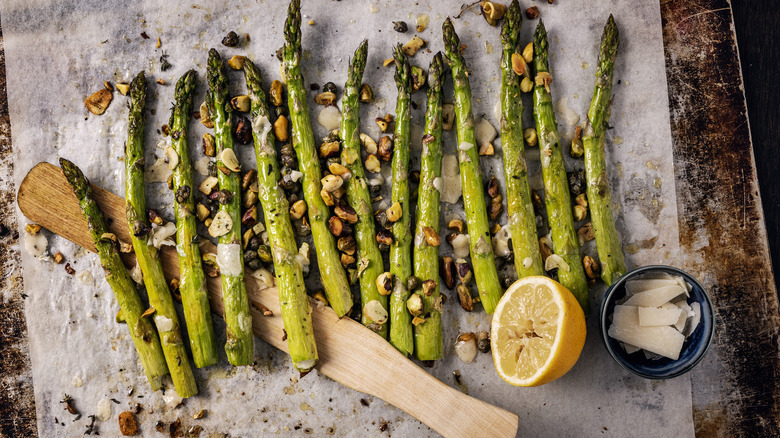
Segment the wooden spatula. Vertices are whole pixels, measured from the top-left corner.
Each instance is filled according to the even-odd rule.
[[[446,437],[469,437],[485,435],[497,437],[515,437],[518,426],[518,416],[510,412],[464,394],[433,377],[401,354],[386,341],[364,326],[348,318],[339,319],[331,308],[317,305],[312,301],[315,336],[319,352],[318,371],[353,389],[383,399],[408,413]],[[77,200],[60,169],[48,163],[39,163],[26,176],[19,189],[18,200],[21,211],[32,221],[91,251],[95,250]],[[287,352],[287,345],[283,338],[283,325],[276,287],[259,290],[257,282],[249,280],[247,286],[252,308],[254,334],[280,350]],[[126,219],[124,199],[94,185],[94,197],[107,219],[111,231],[122,241],[130,242]],[[208,278],[208,287],[212,310],[222,316],[224,311],[221,296],[221,285],[218,278]],[[162,264],[169,278],[177,277],[179,272],[177,257],[174,248],[164,246],[162,252]],[[207,241],[202,247],[202,251],[216,253],[216,247]],[[273,316],[264,317],[259,310],[263,305],[273,312]],[[401,382],[416,382],[412,386]],[[127,264],[134,265],[134,261],[129,259]]]

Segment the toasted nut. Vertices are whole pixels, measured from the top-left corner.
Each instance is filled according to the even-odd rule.
[[[377,155],[379,159],[385,162],[391,162],[394,148],[393,142],[389,136],[384,136],[379,139]]]
[[[318,301],[319,301],[325,305],[329,305],[327,299],[323,290],[318,290],[313,294],[313,298]]]
[[[314,99],[316,104],[321,105],[333,105],[336,101],[337,97],[334,92],[326,91],[325,92],[317,94]]]
[[[386,211],[387,219],[391,222],[395,222],[401,219],[403,214],[403,210],[399,202],[396,202],[392,205]]]
[[[537,145],[537,134],[535,128],[525,128],[523,131],[523,137],[525,142],[527,146],[532,147]]]
[[[600,275],[600,267],[598,263],[591,257],[586,255],[583,259],[583,264],[587,277],[591,279],[597,279]]]
[[[233,109],[240,112],[248,112],[250,108],[250,98],[246,95],[239,95],[233,97],[230,102]]]
[[[141,317],[147,317],[153,315],[156,311],[157,310],[152,307],[148,307],[142,314]]]
[[[381,164],[379,160],[375,154],[369,154],[366,159],[364,164],[366,169],[370,172],[377,173],[381,171]]]
[[[233,196],[232,192],[226,190],[221,190],[213,192],[208,198],[213,201],[217,201],[219,204],[224,205],[228,204],[232,200]]]
[[[271,263],[273,260],[271,249],[269,245],[260,245],[256,252],[259,260],[265,263]]]
[[[244,63],[245,63],[246,57],[241,55],[235,55],[228,60],[228,65],[231,69],[235,70],[239,70],[243,69]]]
[[[340,261],[342,265],[342,266],[346,267],[352,265],[356,262],[356,258],[352,255],[347,254],[343,252],[340,256]]]
[[[406,302],[407,311],[414,316],[417,316],[421,314],[423,310],[423,302],[421,296],[416,293],[412,293]]]
[[[168,162],[168,166],[170,170],[174,170],[178,166],[179,162],[179,156],[175,150],[171,147],[167,147],[165,151],[166,161]]]
[[[577,230],[577,234],[579,239],[581,240],[580,243],[581,246],[586,242],[593,240],[595,237],[593,226],[591,222],[588,222]]]
[[[252,227],[256,223],[258,218],[257,208],[256,204],[247,210],[242,216],[242,225]]]
[[[388,272],[384,272],[377,277],[376,282],[379,294],[385,296],[389,295],[392,291],[393,285],[393,275]]]
[[[524,77],[521,82],[520,87],[522,92],[527,93],[533,90],[533,82],[530,78],[526,77]]]
[[[200,118],[200,122],[206,127],[210,129],[214,128],[214,123],[210,113],[210,109],[207,103],[204,101],[201,105],[199,109]]]
[[[424,69],[420,67],[416,66],[411,66],[412,87],[413,91],[417,91],[425,85],[426,81],[426,74]]]
[[[576,171],[567,172],[567,179],[571,195],[576,197],[580,194],[585,192],[586,189],[585,174],[584,170],[574,170]]]
[[[202,222],[203,221],[207,218],[209,217],[210,213],[209,209],[204,205],[202,203],[198,203],[196,206],[196,216],[198,220]]]
[[[337,248],[342,252],[350,255],[354,255],[356,250],[356,242],[354,236],[345,236],[339,238],[337,242]]]
[[[289,212],[290,216],[293,220],[297,220],[301,218],[306,212],[307,206],[304,200],[299,200],[291,205]]]
[[[480,352],[485,353],[490,352],[490,342],[489,333],[485,331],[481,331],[477,333],[477,348]]]
[[[575,205],[573,208],[573,218],[575,222],[583,220],[587,215],[587,207],[586,207],[582,205]]]
[[[206,218],[203,223],[207,228],[210,227],[213,222],[213,218],[209,217],[210,218]]]
[[[392,244],[393,242],[393,238],[391,230],[383,229],[377,233],[376,238],[377,243],[381,245],[383,244],[388,246]]]
[[[536,191],[532,191],[532,204],[536,212],[541,212],[544,207],[544,205],[538,192]]]
[[[442,256],[440,263],[440,275],[446,286],[451,290],[455,285],[454,263],[452,257],[446,256]]]
[[[228,47],[235,47],[237,46],[239,42],[239,38],[236,32],[232,31],[231,31],[222,39],[222,44]]]
[[[160,85],[165,85],[166,83],[167,82],[163,79],[161,78],[157,78],[159,79],[156,79],[156,83]]]
[[[221,209],[215,216],[213,220],[208,227],[209,234],[213,237],[218,237],[227,234],[233,227],[233,222],[229,214],[225,211]]]
[[[212,134],[208,133],[204,133],[202,140],[203,151],[206,156],[211,157],[216,157],[216,151],[215,140]]]
[[[502,229],[501,225],[497,223],[493,223],[493,225],[491,225],[490,230],[491,235],[495,235]]]
[[[344,221],[348,223],[353,224],[357,223],[358,219],[357,215],[354,209],[346,204],[337,205],[334,209],[334,213],[338,217]]]
[[[123,253],[132,253],[134,250],[132,244],[119,241],[120,252]]]
[[[463,233],[464,231],[464,224],[462,220],[458,219],[453,219],[448,222],[448,228],[459,233]]]
[[[528,43],[525,47],[522,52],[522,56],[525,62],[530,64],[533,60],[533,53],[534,49],[533,47],[533,43]]]
[[[377,117],[375,120],[376,123],[380,129],[380,131],[384,133],[388,131],[389,127],[389,123],[382,118]]]
[[[575,201],[576,204],[579,205],[586,207],[588,206],[587,195],[583,192],[576,196]]]
[[[241,168],[237,158],[233,149],[226,148],[221,152],[219,159],[225,167],[234,172],[240,172]]]
[[[431,227],[425,227],[422,228],[427,243],[431,246],[440,246],[440,237],[436,231]]]
[[[38,234],[42,228],[40,225],[36,224],[27,224],[25,228],[25,230],[28,234],[33,235],[33,236]]]
[[[289,137],[288,125],[288,119],[283,115],[279,116],[274,124],[274,134],[279,141],[283,142],[287,141]]]
[[[340,176],[344,179],[346,175],[350,173],[349,169],[345,166],[339,163],[331,163],[328,167],[329,170],[332,174]]]
[[[338,141],[331,141],[323,143],[320,147],[319,154],[321,158],[329,158],[334,157],[339,153],[340,145]]]
[[[62,253],[61,252],[57,252],[53,257],[54,261],[56,264],[60,264],[64,261],[64,257]]]
[[[278,80],[274,80],[271,84],[270,91],[271,103],[275,106],[281,106],[283,102],[283,84]]]
[[[335,205],[335,201],[333,195],[329,192],[323,188],[320,193],[321,196],[326,205],[330,207]]]
[[[511,56],[511,64],[513,72],[519,76],[526,75],[527,66],[521,54],[517,53],[513,53]]]
[[[359,136],[361,145],[367,153],[372,154],[377,154],[377,145],[375,141],[368,135],[361,132]]]
[[[403,53],[407,56],[412,57],[422,48],[426,45],[426,42],[417,36],[415,36],[409,41],[403,45],[402,49]]]
[[[380,228],[385,229],[390,229],[393,223],[387,219],[387,215],[386,210],[377,210],[374,214],[375,221]]]
[[[488,206],[488,208],[487,208],[490,219],[495,220],[498,218],[503,211],[503,205],[500,201],[498,202],[491,202]]]
[[[113,92],[114,90],[114,88],[112,84],[108,81],[104,81],[104,86],[108,91]]]
[[[123,83],[116,83],[116,88],[119,93],[123,95],[127,95],[128,92],[130,87],[129,84]]]
[[[487,184],[487,191],[488,195],[490,198],[494,198],[500,195],[500,190],[499,183],[496,177],[494,176],[489,179],[489,180]]]
[[[328,224],[329,231],[335,236],[339,237],[339,236],[351,234],[347,232],[348,228],[341,219],[335,216],[331,216],[329,219]]]
[[[472,281],[473,275],[471,267],[468,262],[464,259],[457,259],[455,262],[455,268],[457,275],[462,284],[468,285]]]
[[[506,6],[502,4],[495,3],[490,1],[483,1],[481,5],[482,9],[483,15],[485,19],[491,26],[495,26],[500,19],[504,16],[506,10]]]
[[[242,190],[249,190],[250,186],[255,182],[256,182],[257,172],[254,168],[249,170],[242,175],[241,186]]]
[[[422,282],[422,292],[427,296],[431,296],[431,295],[435,290],[438,285],[436,281],[432,280],[427,280]]]
[[[543,237],[539,239],[540,250],[541,258],[542,256],[542,261],[545,262],[546,261],[548,257],[552,255],[552,251],[550,247],[548,242],[548,238],[544,237]]]
[[[445,131],[450,131],[453,127],[455,118],[454,109],[454,104],[444,104],[442,107],[442,126]]]
[[[210,177],[205,178],[203,182],[199,186],[198,190],[206,195],[210,195],[218,184],[218,178],[212,176],[208,176]]]
[[[113,98],[112,92],[104,88],[94,93],[85,100],[85,105],[88,110],[95,115],[99,115],[103,114],[110,104]]]
[[[460,304],[463,309],[469,312],[473,311],[473,299],[471,293],[469,289],[466,285],[462,284],[458,284],[457,288],[457,292]]]
[[[534,80],[536,86],[544,86],[547,92],[551,91],[549,85],[551,84],[553,79],[551,74],[547,72],[538,72]]]
[[[526,11],[526,16],[530,19],[534,19],[538,17],[539,15],[539,11],[538,7],[534,6],[529,8]]]
[[[570,151],[570,155],[574,158],[581,158],[584,153],[584,148],[583,143],[581,137],[582,128],[578,126],[575,130],[575,135],[572,139]]]
[[[327,191],[332,193],[343,185],[343,178],[337,175],[326,175],[321,181],[323,189]]]
[[[254,229],[250,228],[246,230],[242,236],[242,249],[247,249],[252,238],[255,237]]]
[[[495,151],[494,147],[492,143],[484,143],[479,147],[478,154],[481,156],[490,156],[494,155]]]
[[[360,102],[365,103],[369,103],[373,101],[374,97],[372,87],[368,84],[362,84],[360,89],[359,96]]]
[[[390,65],[394,64],[394,58],[388,58],[383,61],[383,66],[386,67],[390,66]]]
[[[394,27],[393,27],[396,32],[403,33],[407,32],[408,28],[407,24],[403,21],[396,21],[398,22],[393,22]]]
[[[234,130],[234,135],[237,141],[243,144],[249,144],[252,140],[252,132],[251,123],[246,117],[240,116],[237,119]]]

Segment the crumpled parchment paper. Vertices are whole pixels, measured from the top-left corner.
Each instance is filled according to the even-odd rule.
[[[262,69],[266,85],[280,74],[274,51],[282,45],[287,2],[239,0],[220,5],[204,2],[104,1],[98,2],[5,0],[0,7],[4,35],[17,186],[35,163],[65,157],[77,163],[93,182],[121,195],[123,191],[122,155],[126,129],[126,98],[116,93],[109,109],[100,117],[87,112],[82,101],[106,82],[127,82],[140,70],[145,68],[151,89],[147,114],[147,164],[162,156],[160,126],[168,121],[175,80],[191,67],[201,74],[195,106],[204,99],[207,50],[216,46],[225,58],[246,53]],[[82,434],[101,401],[110,405],[110,418],[96,423],[102,436],[118,436],[117,414],[139,403],[144,407],[138,416],[144,435],[153,436],[154,422],[180,419],[184,428],[201,425],[205,436],[218,432],[236,436],[261,436],[295,431],[317,435],[378,436],[384,423],[395,436],[432,436],[436,433],[393,406],[340,385],[314,372],[299,382],[288,357],[257,340],[253,367],[232,368],[222,354],[220,365],[196,372],[201,393],[177,408],[166,407],[165,395],[150,392],[125,327],[114,322],[117,305],[103,277],[97,257],[46,231],[50,255],[60,250],[78,274],[72,277],[48,258],[23,253],[26,310],[40,436],[73,436]],[[563,145],[568,145],[576,123],[563,114],[572,111],[583,121],[592,94],[600,35],[609,13],[614,13],[621,33],[607,151],[617,222],[629,268],[650,263],[677,264],[679,247],[669,115],[660,16],[658,2],[559,1],[553,5],[525,0],[522,7],[538,6],[549,33],[553,100],[566,99],[556,105]],[[475,363],[463,364],[451,351],[458,333],[489,329],[489,318],[482,310],[466,314],[451,292],[444,314],[445,356],[429,372],[453,386],[453,371],[460,370],[464,388],[473,396],[515,412],[520,416],[519,435],[550,436],[612,435],[617,436],[693,436],[690,381],[686,376],[666,381],[649,381],[627,374],[608,355],[599,340],[594,316],[589,319],[587,344],[577,365],[563,378],[539,388],[513,388],[497,378],[490,355],[479,354]],[[441,22],[460,10],[460,1],[305,1],[303,5],[304,74],[308,83],[344,85],[348,59],[362,38],[369,38],[369,56],[364,81],[373,86],[377,101],[361,108],[362,130],[379,140],[374,118],[395,110],[394,70],[380,66],[394,45],[417,34],[429,43],[411,62],[426,69],[434,52],[442,49]],[[469,67],[475,115],[483,114],[498,129],[500,27],[491,27],[471,10],[455,21]],[[149,204],[171,217],[172,196],[162,183],[148,184]],[[425,99],[422,91],[412,97],[419,109],[413,112],[413,142],[419,145]],[[493,174],[503,182],[499,138],[496,156],[482,159],[485,180]],[[193,161],[203,158],[199,140],[206,128],[193,120],[190,137]],[[531,185],[540,189],[538,150],[529,149]],[[84,416],[75,422],[59,402],[67,392]],[[219,43],[230,29],[242,36],[240,48],[228,49]],[[442,221],[464,213],[460,204],[442,206]],[[326,134],[316,121],[320,107],[309,102],[316,136]],[[530,42],[536,20],[524,20],[523,42]],[[405,20],[411,29],[405,35],[393,31],[392,21]],[[415,32],[416,20],[423,13],[431,20],[427,30]],[[240,159],[247,164],[255,162],[251,147],[241,147]],[[231,89],[241,93],[244,79],[231,72]],[[454,131],[445,136],[446,152],[455,152]],[[173,67],[162,73],[160,55],[167,54]],[[526,102],[525,126],[531,126],[531,99]],[[603,285],[593,290],[595,310],[603,293]],[[207,417],[194,421],[193,414],[208,408]],[[451,79],[447,79],[445,99],[451,101]],[[217,331],[224,339],[224,324],[217,322]],[[416,148],[412,166],[420,166]],[[316,270],[308,282],[316,286]],[[583,166],[569,159],[569,168]],[[583,251],[594,253],[591,243]],[[20,215],[21,228],[28,222]]]

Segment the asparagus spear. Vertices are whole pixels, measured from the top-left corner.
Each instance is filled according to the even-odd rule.
[[[163,352],[177,393],[184,398],[197,394],[197,388],[181,333],[177,314],[164,275],[160,258],[148,235],[150,228],[146,214],[144,175],[144,113],[146,97],[146,82],[143,70],[131,82],[130,91],[128,135],[125,151],[125,171],[126,213],[135,255],[144,277],[144,281],[151,306],[155,309],[154,319],[161,338]]]
[[[108,232],[103,215],[93,198],[91,185],[78,167],[68,160],[60,158],[60,165],[79,202],[105,273],[106,279],[113,291],[125,320],[151,388],[156,391],[162,387],[162,381],[168,370],[157,332],[149,319],[142,316],[145,309],[136,291],[135,284],[128,274],[113,240],[106,236]]]
[[[197,241],[197,232],[195,215],[194,191],[189,149],[187,138],[189,120],[192,112],[192,95],[196,85],[197,73],[192,69],[179,79],[176,88],[176,100],[169,125],[172,136],[172,146],[179,158],[179,165],[173,169],[172,178],[174,194],[187,190],[191,194],[181,201],[174,204],[177,231],[176,236],[178,257],[180,269],[180,288],[185,319],[195,366],[200,368],[216,364],[218,360],[217,346],[210,309],[204,274],[201,263],[201,256]]]
[[[271,126],[267,100],[259,70],[248,58],[244,63],[243,70],[251,103],[251,113],[256,125],[263,127],[261,132],[253,131],[253,136],[258,170],[258,186],[262,188],[259,195],[264,213],[266,227],[272,248],[276,280],[281,306],[281,311],[287,338],[288,349],[294,365],[300,372],[306,372],[313,368],[319,358],[313,332],[311,309],[305,287],[301,265],[295,260],[298,250],[289,213],[289,204],[279,184],[281,178],[274,145],[275,139]]]
[[[442,55],[439,51],[433,57],[428,72],[428,80],[427,103],[425,119],[418,200],[416,236],[424,235],[424,228],[429,226],[438,236],[440,229],[439,211],[440,207],[440,193],[434,182],[437,178],[441,179],[441,166],[442,154],[441,150],[442,124],[442,76],[443,70]],[[415,348],[417,359],[424,361],[441,359],[443,354],[443,345],[441,321],[441,299],[438,281],[439,273],[438,246],[429,245],[421,239],[414,245],[414,274],[423,282],[430,280],[436,282],[435,287],[426,293],[423,289],[421,296],[423,303],[423,315],[426,320],[415,326]]]
[[[293,133],[292,141],[303,177],[303,186],[304,198],[308,206],[307,210],[313,238],[317,253],[317,259],[323,286],[329,303],[339,317],[349,313],[353,303],[349,284],[336,247],[336,242],[327,225],[329,211],[320,194],[322,187],[320,166],[314,146],[314,139],[308,109],[306,95],[300,63],[302,58],[300,0],[291,0],[284,29],[286,42],[283,51],[283,67],[288,89],[288,104]]]
[[[585,151],[585,163],[587,183],[587,194],[598,253],[602,268],[601,278],[609,286],[627,271],[618,236],[614,224],[610,191],[606,170],[605,153],[605,132],[610,113],[611,90],[613,78],[614,64],[619,43],[619,34],[613,16],[610,15],[602,36],[596,82],[583,136],[583,144]]]
[[[210,109],[215,126],[215,142],[218,156],[217,160],[219,185],[221,190],[226,190],[233,196],[224,204],[220,203],[218,216],[229,217],[229,229],[218,237],[217,260],[220,269],[227,335],[225,349],[228,360],[234,366],[251,365],[253,357],[253,344],[252,321],[244,276],[244,262],[241,249],[241,202],[239,174],[234,166],[237,162],[233,148],[232,125],[232,109],[228,101],[228,84],[224,64],[217,50],[210,49],[207,69]]]
[[[545,275],[539,247],[534,213],[528,179],[526,162],[524,154],[524,146],[522,119],[523,107],[520,85],[522,76],[516,75],[512,68],[512,56],[520,56],[519,34],[522,22],[522,12],[517,0],[513,0],[509,7],[505,16],[501,34],[503,53],[501,64],[502,79],[501,88],[501,104],[502,108],[501,137],[507,196],[507,208],[513,247],[515,268],[519,278],[532,275]]]
[[[546,30],[541,19],[534,34],[534,62],[536,73],[533,95],[535,125],[541,154],[542,171],[545,189],[545,201],[555,254],[559,255],[566,264],[557,270],[560,283],[573,293],[582,307],[586,315],[590,313],[590,307],[587,282],[580,257],[578,241],[573,222],[571,202],[559,139],[557,126],[549,86],[552,80],[548,66],[548,46]]]
[[[340,134],[343,144],[340,161],[350,170],[351,177],[347,182],[347,200],[357,214],[358,220],[353,229],[357,244],[357,257],[360,266],[365,266],[360,275],[360,290],[362,307],[376,299],[386,311],[388,306],[388,297],[379,294],[375,280],[384,270],[383,260],[375,236],[376,234],[370,195],[366,182],[365,172],[361,159],[359,131],[359,92],[366,63],[368,43],[365,39],[357,49],[350,63],[348,76],[342,99],[342,116],[340,126]],[[363,313],[361,322],[383,337],[387,338],[387,323],[377,324]]]
[[[498,277],[493,249],[491,243],[478,152],[476,145],[469,80],[463,58],[460,52],[460,42],[450,19],[448,17],[443,26],[445,52],[448,58],[454,85],[454,106],[456,119],[460,169],[464,204],[470,240],[470,250],[476,283],[486,312],[491,315],[503,293]]]
[[[410,197],[408,181],[409,166],[410,122],[411,73],[408,61],[399,43],[394,49],[395,69],[395,80],[397,88],[396,121],[394,132],[394,149],[392,161],[392,188],[391,192],[392,208],[401,208],[400,218],[392,224],[393,242],[390,247],[390,273],[395,277],[390,301],[390,341],[402,354],[411,355],[414,349],[413,330],[411,322],[411,315],[407,309],[406,302],[410,295],[407,285],[407,280],[412,274],[411,249],[411,238]]]

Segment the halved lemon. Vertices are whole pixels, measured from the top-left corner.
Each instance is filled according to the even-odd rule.
[[[584,313],[573,294],[558,282],[544,276],[531,276],[520,279],[511,285],[498,303],[491,323],[491,349],[496,369],[503,380],[515,386],[538,386],[552,381],[566,374],[578,360],[586,340],[586,325]]]

